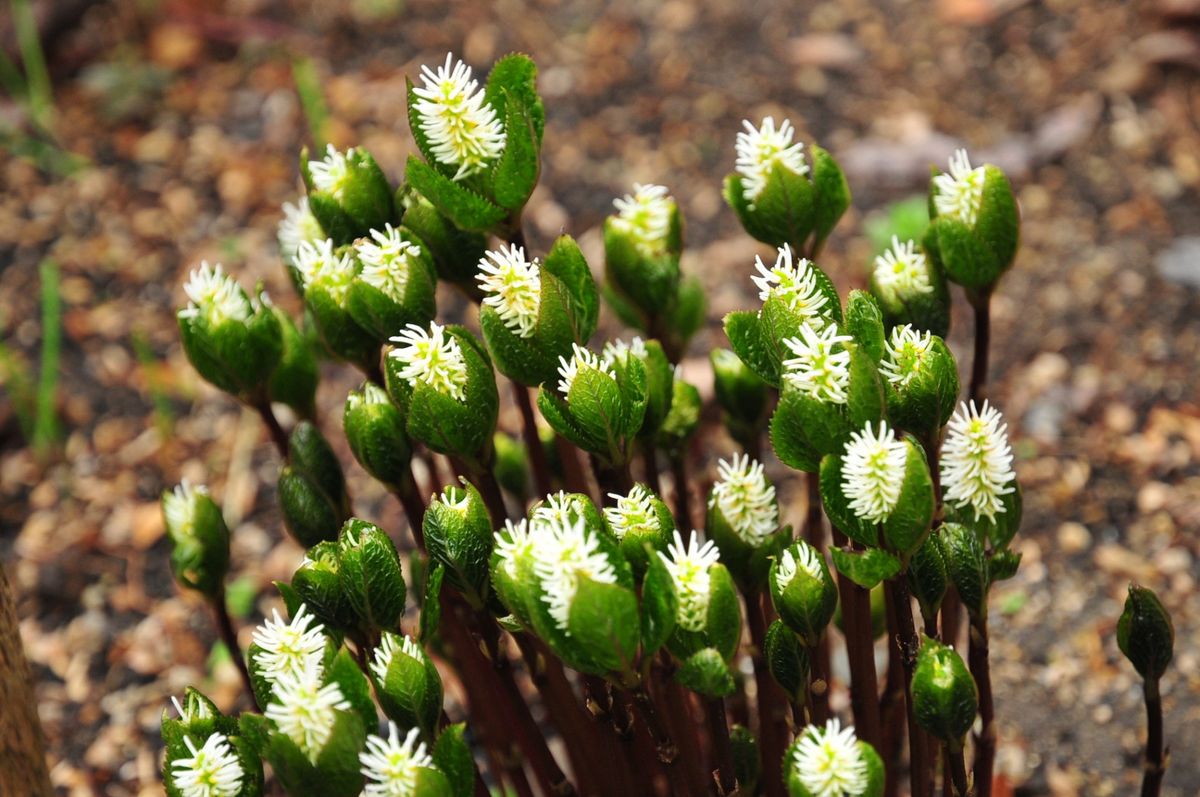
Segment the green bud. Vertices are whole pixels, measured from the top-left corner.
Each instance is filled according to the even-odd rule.
[[[939,530],[930,534],[909,561],[907,576],[910,591],[917,599],[923,618],[930,621],[936,618],[949,583],[949,577],[946,556]]]
[[[448,486],[430,502],[424,517],[423,525],[426,548],[432,560],[445,566],[448,581],[476,607],[481,607],[488,598],[488,570],[493,548],[493,529],[489,513],[480,495],[474,486],[464,481],[461,486]]]
[[[335,248],[329,239],[312,244],[302,244],[297,255],[297,267],[302,275],[305,305],[326,348],[336,357],[368,372],[377,369],[381,342],[377,336],[360,325],[350,311],[350,297],[352,288],[361,278],[362,267],[350,246]]]
[[[759,748],[753,733],[747,728],[741,725],[735,724],[730,731],[730,741],[732,750],[735,779],[741,792],[745,794],[754,794],[758,792],[758,783],[761,776],[761,768]]]
[[[342,588],[356,618],[358,628],[371,636],[380,631],[396,627],[405,609],[406,587],[398,555],[393,542],[383,530],[373,524],[351,517],[342,528],[338,540],[338,551]]]
[[[711,647],[705,647],[687,657],[676,672],[674,678],[683,686],[704,696],[718,698],[732,694],[736,688],[736,682],[732,671],[720,652]]]
[[[1152,590],[1131,583],[1125,606],[1117,627],[1117,641],[1121,651],[1146,681],[1158,681],[1173,657],[1174,629],[1170,615]]]
[[[652,319],[659,317],[676,302],[680,276],[679,261],[682,248],[682,218],[677,204],[662,186],[637,186],[634,194],[617,201],[620,212],[607,218],[604,227],[604,236],[607,284],[634,313],[637,327],[645,332],[653,330]]]
[[[888,414],[894,424],[915,434],[930,436],[938,434],[954,412],[960,387],[956,363],[952,354],[942,339],[928,334],[919,334],[910,327],[893,327],[880,368],[886,377],[885,384]]]
[[[884,327],[880,306],[871,294],[861,290],[855,289],[848,294],[844,316],[844,329],[873,361],[877,363],[884,357],[885,340]]]
[[[723,420],[732,437],[745,448],[749,442],[757,439],[766,423],[768,399],[767,384],[742,362],[740,358],[729,349],[712,349],[710,357],[713,370],[715,395],[723,411]]]
[[[610,498],[615,500],[616,504],[603,510],[605,527],[613,538],[619,541],[622,553],[632,569],[636,580],[641,581],[647,569],[650,557],[656,556],[657,552],[665,550],[675,529],[674,519],[668,506],[646,486],[639,483],[625,496],[610,494]]]
[[[220,265],[211,269],[206,262],[192,273],[185,288],[190,304],[176,313],[182,343],[189,360],[202,377],[218,388],[244,401],[257,400],[262,396],[270,377],[280,360],[284,345],[279,321],[274,312],[260,301],[254,302],[231,277],[224,274]]]
[[[314,348],[314,341],[308,334],[301,332],[286,313],[272,305],[272,311],[278,320],[282,335],[282,353],[280,361],[271,375],[269,386],[270,401],[286,404],[302,417],[311,420],[315,418],[315,395],[320,376]]]
[[[436,274],[432,259],[419,239],[404,227],[394,228],[390,224],[383,228],[370,230],[370,238],[360,238],[353,243],[353,255],[357,261],[357,276],[349,287],[344,306],[355,323],[370,334],[380,346],[407,324],[425,325],[435,317]]]
[[[482,299],[482,294],[476,282],[478,264],[487,249],[487,240],[484,234],[459,229],[442,214],[426,199],[414,191],[410,190],[404,194],[402,201],[405,207],[404,224],[425,246],[431,256],[439,278],[456,286],[476,302]]]
[[[524,442],[498,430],[493,438],[495,457],[494,471],[498,482],[502,488],[518,499],[522,505],[526,504],[529,491],[529,469]]]
[[[1018,245],[1020,222],[1018,206],[1009,181],[1001,170],[989,164],[972,170],[964,150],[959,150],[951,160],[950,174],[934,173],[930,190],[931,222],[923,242],[929,255],[951,280],[964,286],[969,295],[980,296],[990,292],[1003,273],[1012,265]]]
[[[336,542],[326,540],[319,542],[310,548],[304,560],[293,576],[291,585],[299,597],[317,619],[327,627],[345,633],[356,630],[356,618],[348,600],[342,580],[338,546]]]
[[[893,236],[891,248],[876,257],[870,279],[870,291],[881,307],[885,326],[889,328],[906,325],[944,338],[948,333],[950,325],[950,297],[945,276],[935,259],[926,256],[924,250],[912,241],[903,241]]]
[[[919,726],[955,750],[961,749],[965,735],[974,722],[978,705],[978,696],[974,680],[960,656],[951,648],[929,638],[923,638],[911,684],[914,715]]]
[[[381,706],[388,718],[403,728],[420,727],[425,734],[432,735],[437,728],[443,702],[443,684],[435,665],[419,644],[409,637],[384,631],[381,643],[375,650],[369,673]]]
[[[404,418],[385,390],[369,382],[348,395],[343,412],[343,425],[348,443],[356,459],[369,474],[383,483],[393,487],[404,481],[410,470],[412,453],[405,430]]]
[[[361,148],[351,148],[342,153],[329,144],[322,160],[310,160],[307,148],[303,149],[300,156],[300,171],[307,189],[310,209],[328,236],[338,245],[348,244],[356,238],[367,236],[372,229],[383,230],[386,224],[397,222],[392,189],[382,171],[369,152]]]
[[[988,574],[988,560],[977,533],[972,529],[958,523],[946,523],[939,530],[940,547],[945,559],[946,570],[962,601],[973,619],[986,618],[987,606],[987,596],[990,585]]]
[[[342,523],[350,514],[343,475],[337,457],[314,425],[306,421],[297,424],[289,437],[289,463],[281,469],[278,485],[278,493],[285,525],[294,538],[307,549],[321,540],[334,540]]]
[[[763,655],[769,670],[774,678],[787,694],[793,703],[803,703],[807,692],[810,667],[810,660],[808,650],[797,635],[780,620],[774,620],[765,634],[763,646]]]
[[[803,155],[791,160],[776,156],[769,162],[754,152],[757,146],[747,141],[749,148],[744,158],[739,151],[739,170],[725,178],[724,195],[746,232],[758,240],[778,247],[788,243],[802,252],[810,245],[817,252],[850,203],[849,187],[839,166],[827,151],[815,145],[811,149],[811,168],[803,162]],[[739,139],[760,137],[765,130],[739,134]]]
[[[677,376],[673,382],[670,410],[663,422],[657,437],[657,444],[669,453],[675,455],[683,451],[699,425],[702,403],[698,389]]]
[[[220,510],[204,486],[191,487],[186,481],[173,490],[163,492],[161,503],[165,528],[172,543],[171,562],[172,572],[181,586],[198,591],[211,600],[223,598],[224,581],[229,565],[230,534]]]
[[[782,552],[770,566],[769,585],[772,602],[782,621],[810,647],[814,647],[833,616],[838,602],[838,592],[823,554],[803,540],[798,540]]]
[[[670,411],[673,395],[674,369],[658,340],[644,340],[635,336],[627,345],[623,340],[611,341],[605,345],[604,356],[614,361],[633,355],[642,362],[646,376],[646,407],[644,419],[638,437],[646,441],[652,442],[662,427]]]
[[[248,740],[241,735],[237,719],[222,715],[213,702],[196,690],[188,687],[182,701],[172,699],[179,718],[173,717],[171,709],[164,710],[161,722],[161,731],[165,752],[162,772],[164,788],[168,797],[187,797],[194,792],[183,790],[181,784],[187,784],[206,771],[194,767],[198,752],[203,751],[202,757],[208,762],[216,762],[221,772],[240,775],[240,785],[234,797],[258,797],[262,794],[263,774],[261,760]]]

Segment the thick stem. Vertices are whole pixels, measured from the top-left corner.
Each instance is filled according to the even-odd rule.
[[[682,533],[694,528],[691,509],[690,490],[687,471],[687,461],[684,452],[674,452],[671,456],[671,467],[674,484],[675,514],[676,522]]]
[[[657,455],[657,450],[653,440],[644,440],[639,442],[641,452],[646,483],[654,493],[661,496],[661,488]]]
[[[27,795],[31,797],[49,797],[54,794],[48,774],[43,733],[36,707],[35,683],[22,645],[14,595],[5,572],[5,564],[0,562],[0,707],[0,751],[0,794]]]
[[[514,398],[522,417],[522,433],[536,490],[542,496],[549,494],[553,488],[546,452],[542,444],[533,407],[528,388],[513,379],[511,383]]]
[[[814,649],[810,667],[813,683],[821,683],[825,688],[810,691],[812,713],[814,722],[824,723],[830,715],[829,704],[829,687],[832,668],[829,637],[823,633]],[[819,485],[818,473],[805,473],[807,500],[804,527],[804,537],[807,542],[823,554],[828,548],[825,531]]]
[[[491,469],[474,465],[470,463],[460,462],[459,467],[473,485],[478,489],[490,516],[493,524],[497,528],[502,526],[507,516],[507,512],[502,493],[494,473]]]
[[[689,794],[689,785],[680,759],[680,750],[666,726],[660,719],[653,700],[644,683],[633,692],[633,705],[638,715],[654,742],[656,758],[665,771],[670,785],[672,796],[685,797]]]
[[[401,476],[401,480],[395,487],[394,492],[402,506],[412,534],[414,542],[419,550],[425,551],[425,544],[423,530],[423,519],[426,508],[411,470],[407,468]]]
[[[288,436],[276,417],[271,406],[269,399],[263,397],[252,404],[253,408],[257,411],[267,428],[273,442],[279,454],[284,460],[288,459],[289,453]]]
[[[890,590],[885,596],[889,638],[886,683],[881,703],[881,714],[883,741],[883,748],[879,751],[886,764],[885,797],[894,797],[898,796],[906,723],[904,705],[904,673],[899,644],[898,619],[894,600]]]
[[[252,705],[261,710],[258,706],[248,666],[237,639],[237,634],[228,611],[227,603],[223,590],[220,595],[212,598],[211,602],[219,634],[229,653],[236,665],[245,689]]]
[[[651,670],[656,690],[664,696],[668,707],[667,718],[673,725],[676,738],[681,745],[682,764],[686,768],[691,788],[688,794],[701,794],[706,790],[709,780],[703,761],[703,748],[700,725],[696,721],[694,707],[695,694],[687,691],[676,681],[671,678],[675,666],[666,650],[660,652],[657,665]]]
[[[593,497],[583,464],[580,449],[561,435],[555,434],[555,445],[562,467],[564,480],[568,491]]]
[[[878,682],[875,663],[869,592],[838,572],[838,588],[843,611],[843,621],[850,672],[851,705],[858,737],[872,745],[877,751],[881,749],[881,723],[878,696]],[[845,546],[848,540],[835,526],[832,531],[834,545]]]
[[[986,397],[990,336],[990,303],[991,291],[989,289],[980,294],[968,293],[968,297],[974,310],[975,329],[974,334],[974,348],[969,389],[969,398],[978,404]]]
[[[978,689],[981,727],[975,738],[974,781],[978,797],[991,797],[992,781],[997,740],[997,736],[989,657],[989,638],[986,613],[980,617],[971,617],[968,655],[970,670]]]
[[[931,794],[929,736],[916,725],[912,697],[911,683],[919,644],[912,613],[906,574],[902,574],[886,582],[895,605],[898,632],[897,636],[904,672],[904,692],[910,744],[910,780],[912,797],[926,797]]]
[[[1143,685],[1147,719],[1147,743],[1145,761],[1145,771],[1140,797],[1159,797],[1167,764],[1167,759],[1164,742],[1163,715],[1158,679],[1146,679]]]
[[[769,672],[763,654],[767,622],[763,606],[764,595],[758,591],[745,595],[748,621],[753,647],[752,659],[754,667],[759,725],[758,740],[762,765],[761,770],[765,793],[770,797],[783,797],[785,793],[780,766],[786,747],[786,710],[789,700]]]
[[[945,770],[948,774],[947,791],[952,787],[954,797],[971,797],[966,770],[964,750],[961,744],[954,750],[950,750],[950,744],[943,745],[945,757]]]
[[[736,794],[737,783],[733,765],[732,747],[726,718],[723,698],[712,698],[707,701],[706,711],[714,762],[713,779],[717,786],[720,797]]]
[[[610,493],[624,495],[629,493],[633,485],[628,463],[608,464],[594,454],[592,458],[593,470],[600,488],[602,499]]]

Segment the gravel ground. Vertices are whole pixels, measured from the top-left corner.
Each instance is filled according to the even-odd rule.
[[[21,445],[7,381],[0,403],[0,550],[13,578],[58,786],[67,794],[157,795],[158,720],[167,696],[194,682],[228,706],[239,689],[231,664],[210,656],[213,628],[201,605],[171,584],[156,497],[182,477],[210,484],[235,525],[235,583],[248,595],[246,626],[274,604],[269,580],[289,577],[301,551],[282,537],[273,494],[277,462],[256,421],[192,374],[178,345],[172,310],[182,301],[181,279],[200,259],[221,260],[248,284],[260,278],[280,304],[294,306],[273,244],[279,204],[298,193],[295,155],[308,133],[291,78],[291,58],[308,55],[324,79],[334,143],[365,145],[394,178],[412,148],[404,118],[404,78],[453,49],[478,67],[511,50],[528,51],[538,60],[548,115],[543,181],[528,211],[532,244],[542,248],[565,229],[600,263],[598,226],[615,196],[636,180],[669,184],[688,219],[686,268],[710,285],[711,318],[750,303],[749,264],[764,249],[741,233],[719,194],[741,119],[783,115],[841,160],[856,198],[821,260],[843,289],[862,284],[872,246],[864,230],[887,204],[921,192],[929,169],[961,144],[1010,171],[1024,212],[1024,249],[996,296],[992,396],[1010,418],[1026,500],[1022,571],[995,596],[992,646],[1002,741],[1001,768],[1016,794],[1121,795],[1135,788],[1142,727],[1139,684],[1114,645],[1115,622],[1130,578],[1156,588],[1176,617],[1177,661],[1163,684],[1173,758],[1164,793],[1180,797],[1200,790],[1200,653],[1200,594],[1196,590],[1200,493],[1200,404],[1197,399],[1200,298],[1200,6],[1193,0],[1152,3],[996,0],[785,2],[600,2],[596,0],[478,3],[360,0],[338,14],[317,2],[230,0],[218,14],[205,0],[174,0],[157,4],[99,3],[56,31],[49,50],[60,142],[88,164],[66,178],[7,152],[0,159],[0,317],[5,347],[21,362],[35,363],[40,341],[36,265],[51,257],[61,266],[64,338],[59,410],[65,430],[59,455],[43,464]],[[394,529],[403,523],[383,493],[354,467],[350,474],[358,512]],[[332,430],[353,375],[330,365],[319,399]],[[697,359],[723,339],[715,320],[692,347]],[[952,346],[967,354],[969,317],[956,315]],[[5,99],[0,123],[19,118]],[[785,499],[802,491],[785,480]]]

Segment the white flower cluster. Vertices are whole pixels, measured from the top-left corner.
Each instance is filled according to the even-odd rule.
[[[616,506],[604,508],[604,515],[614,534],[620,539],[631,533],[657,533],[660,529],[659,519],[654,507],[652,493],[641,484],[636,484],[627,495],[611,494],[608,496],[616,501]]]
[[[949,422],[940,460],[941,479],[946,501],[956,507],[971,507],[977,520],[983,516],[993,521],[996,514],[1006,511],[1001,498],[1015,490],[1011,483],[1017,478],[1012,468],[1013,456],[1007,437],[1007,427],[1000,413],[985,400],[981,410],[972,402],[962,403]]]
[[[849,336],[841,335],[834,323],[815,330],[807,321],[800,325],[797,336],[783,339],[783,344],[794,356],[783,360],[783,380],[816,400],[829,403],[844,404],[848,401],[850,353],[840,345],[852,340]]]
[[[418,781],[418,769],[435,767],[424,742],[419,741],[419,727],[409,730],[402,743],[396,723],[389,721],[387,738],[373,734],[368,737],[365,751],[359,754],[359,760],[362,766],[361,771],[367,782],[362,793],[364,797],[412,797],[416,792]]]
[[[220,263],[211,268],[207,262],[203,260],[199,268],[192,271],[184,289],[190,303],[178,312],[180,318],[194,318],[203,316],[209,325],[216,326],[228,320],[244,322],[252,315],[253,309],[249,298],[235,280],[224,272]]]
[[[537,259],[527,260],[524,247],[503,245],[499,250],[487,251],[478,266],[479,272],[476,278],[485,294],[483,304],[494,308],[507,327],[523,338],[530,337],[538,321],[541,293],[540,267]]]
[[[613,200],[618,214],[610,218],[612,227],[619,232],[630,237],[639,251],[646,257],[658,256],[665,251],[669,234],[674,202],[665,186],[634,183],[634,193]]]
[[[319,222],[311,211],[307,197],[302,195],[296,203],[284,203],[283,208],[284,217],[279,223],[277,230],[277,237],[282,257],[285,262],[293,265],[301,244],[315,242],[325,238],[325,234]]]
[[[797,573],[803,571],[813,578],[821,579],[823,575],[820,560],[822,554],[809,544],[802,540],[798,540],[794,545],[787,548],[781,554],[776,573],[776,579],[777,585],[780,590],[786,589],[795,577]]]
[[[695,529],[691,533],[686,547],[678,530],[675,530],[673,542],[669,544],[666,552],[659,555],[671,576],[679,602],[678,613],[678,624],[686,630],[696,632],[704,630],[707,622],[707,613],[710,600],[710,568],[719,562],[719,552],[712,540],[700,544]]]
[[[786,118],[777,129],[773,117],[768,116],[763,119],[761,126],[756,129],[749,120],[743,120],[744,131],[737,133],[735,170],[741,175],[744,195],[751,204],[759,197],[777,164],[793,174],[803,175],[808,173],[809,168],[805,161],[803,142],[792,143],[794,128]]]
[[[853,727],[842,728],[837,718],[828,720],[823,729],[811,724],[805,729],[796,746],[790,764],[802,784],[813,797],[861,797],[870,785],[868,765],[862,754]]]
[[[734,455],[732,462],[721,459],[718,463],[719,479],[712,489],[709,504],[718,508],[736,535],[752,547],[757,547],[778,530],[779,525],[775,489],[766,479],[763,465],[744,454]]]
[[[334,252],[332,239],[322,239],[314,243],[304,242],[299,246],[295,262],[295,266],[300,275],[303,286],[306,290],[312,285],[319,285],[330,293],[331,297],[339,304],[343,303],[355,278],[357,271],[355,260],[348,251],[338,255]]]
[[[167,529],[175,533],[190,531],[195,521],[194,514],[196,506],[195,500],[197,495],[209,496],[209,492],[206,486],[200,485],[193,488],[185,478],[170,494],[164,496],[162,503],[163,512]]]
[[[756,255],[755,266],[760,275],[752,277],[752,281],[759,290],[759,299],[764,301],[773,296],[781,298],[791,310],[799,315],[815,328],[820,329],[828,322],[821,311],[829,301],[819,287],[816,271],[810,261],[804,258],[794,262],[791,247],[786,244],[777,250],[777,257],[773,265],[768,268],[761,258]]]
[[[891,292],[902,297],[909,297],[920,294],[927,294],[933,291],[925,254],[917,249],[915,243],[909,240],[902,243],[897,236],[893,236],[891,247],[876,258],[873,274],[876,282],[882,290]]]
[[[933,197],[935,208],[939,216],[945,216],[958,219],[972,227],[977,220],[982,202],[983,186],[986,174],[984,167],[972,168],[966,149],[957,149],[950,159],[948,172],[934,176],[933,181],[936,192]]]
[[[404,365],[398,376],[412,384],[421,382],[429,385],[439,392],[460,401],[465,400],[465,388],[468,374],[465,360],[458,341],[453,335],[447,334],[443,326],[432,321],[428,330],[411,323],[390,341],[398,345],[388,355]]]
[[[364,282],[376,288],[396,302],[403,302],[412,266],[412,260],[420,256],[421,250],[418,245],[402,238],[400,230],[388,223],[383,231],[370,230],[370,239],[361,239],[355,242],[354,248],[362,269],[360,277]]]
[[[238,758],[225,735],[221,733],[212,733],[199,749],[185,732],[183,740],[192,757],[178,758],[171,762],[170,776],[175,787],[183,797],[234,797],[241,788],[245,774]]]
[[[534,569],[543,591],[542,599],[547,604],[549,613],[560,629],[569,633],[568,623],[571,608],[582,577],[600,583],[616,583],[616,573],[609,559],[600,549],[598,537],[594,531],[589,533],[582,518],[578,518],[573,522],[535,520],[529,527],[536,540],[532,549]]]
[[[885,343],[884,356],[880,364],[880,371],[891,384],[899,388],[905,387],[920,370],[930,349],[932,338],[931,333],[917,331],[910,325],[906,325],[894,327]]]
[[[320,160],[309,160],[308,166],[314,187],[319,191],[330,194],[335,200],[341,201],[344,197],[344,191],[349,182],[350,172],[349,158],[353,157],[356,149],[350,148],[343,153],[335,148],[332,144],[327,144],[325,157]]]
[[[273,616],[255,629],[252,640],[259,649],[254,655],[254,662],[264,677],[273,682],[287,676],[320,675],[326,642],[324,628],[308,610],[306,605],[301,604],[290,622],[284,622],[277,609],[273,611]]]
[[[565,398],[569,393],[571,388],[581,369],[591,369],[602,373],[615,380],[616,375],[609,360],[598,356],[593,352],[577,344],[573,344],[573,353],[569,361],[566,357],[559,356],[560,365],[558,371],[561,378],[557,386],[560,392]]]
[[[842,486],[852,512],[858,517],[870,523],[882,523],[887,519],[898,503],[904,480],[908,446],[898,438],[885,422],[881,422],[877,431],[870,422],[863,429],[852,434],[846,446],[843,459]]]
[[[458,168],[452,179],[457,181],[481,171],[503,153],[506,140],[506,134],[494,108],[485,101],[485,94],[472,77],[471,68],[448,52],[445,63],[434,70],[422,65],[421,73],[422,85],[412,90],[417,99],[414,109],[419,119],[419,129],[427,141],[436,160],[445,165]]]
[[[425,653],[419,644],[407,635],[400,635],[384,631],[380,644],[375,649],[374,655],[370,665],[370,670],[380,682],[386,681],[388,671],[397,654],[406,656],[422,664],[426,661]]]

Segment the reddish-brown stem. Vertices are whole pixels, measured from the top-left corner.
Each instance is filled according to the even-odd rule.
[[[672,795],[676,797],[686,797],[689,793],[689,785],[680,758],[680,750],[667,727],[660,719],[653,699],[644,684],[632,692],[633,706],[654,744],[656,759],[661,765],[667,777]]]
[[[399,483],[395,485],[394,492],[402,506],[412,534],[414,542],[419,550],[424,551],[425,547],[423,528],[423,519],[426,509],[424,501],[420,494],[411,469],[406,469],[402,475]]]
[[[580,450],[575,445],[565,438],[556,434],[555,443],[558,455],[562,465],[564,480],[568,491],[585,495],[592,496],[591,490],[583,464]]]
[[[692,515],[690,495],[690,486],[688,480],[686,455],[683,451],[671,453],[671,466],[674,485],[675,509],[675,520],[682,534],[695,527]]]
[[[839,572],[838,583],[851,679],[850,683],[851,703],[857,735],[877,750],[881,750],[881,723],[878,696],[878,682],[875,664],[869,591],[859,586]],[[832,532],[834,545],[845,546],[848,539],[834,526]]]
[[[269,399],[263,397],[251,405],[257,411],[264,423],[279,454],[284,460],[288,459],[289,454],[288,435],[280,424],[273,411]]]
[[[954,797],[972,797],[968,784],[963,746],[958,745],[956,750],[951,750],[949,745],[942,745],[945,754],[944,767],[947,778],[946,788],[948,793],[952,788]]]
[[[713,757],[713,779],[717,786],[719,797],[734,794],[737,788],[737,782],[734,770],[732,748],[725,711],[724,700],[718,697],[707,700],[706,712]]]
[[[539,433],[536,419],[528,388],[513,379],[511,385],[514,398],[522,417],[522,432],[535,487],[540,497],[552,492],[552,484],[548,461]]]
[[[219,634],[237,668],[251,704],[259,710],[249,670],[237,639],[236,631],[229,613],[226,599],[223,590],[220,594],[212,598],[211,602]]]
[[[787,741],[786,710],[789,704],[788,699],[769,672],[763,654],[767,623],[763,605],[764,595],[758,591],[745,595],[748,622],[753,648],[752,655],[755,677],[759,726],[758,738],[762,765],[761,770],[765,793],[770,797],[783,797],[785,792],[779,763],[783,757]]]
[[[975,325],[972,367],[969,385],[969,398],[977,404],[986,398],[990,337],[990,307],[991,289],[978,294],[969,293],[968,297],[973,308]]]
[[[1167,763],[1164,739],[1162,706],[1158,680],[1154,678],[1148,678],[1143,682],[1144,699],[1147,717],[1147,743],[1145,759],[1145,769],[1141,792],[1141,797],[1159,797]]]
[[[987,617],[983,615],[970,617],[968,655],[969,667],[978,689],[981,726],[975,737],[974,780],[977,797],[991,797],[992,781],[997,740],[997,733],[990,671]]]
[[[824,689],[810,691],[810,704],[814,720],[823,723],[830,715],[828,702],[831,667],[830,645],[828,636],[823,634],[812,651],[813,655],[810,665],[812,680],[824,684]],[[804,525],[804,539],[817,550],[824,552],[827,548],[819,486],[818,473],[805,473],[807,501]]]
[[[643,463],[645,482],[654,493],[661,496],[661,488],[656,446],[652,440],[645,440],[639,442]]]
[[[902,574],[886,582],[894,602],[897,624],[897,640],[904,671],[904,690],[910,749],[910,780],[912,797],[926,797],[931,794],[929,736],[916,725],[912,696],[911,683],[919,645],[912,613],[906,575]]]
[[[898,796],[906,724],[904,702],[904,673],[899,644],[898,619],[894,600],[890,592],[885,593],[888,634],[888,664],[884,691],[880,709],[881,714],[883,747],[879,751],[886,764],[885,797],[894,797]]]

